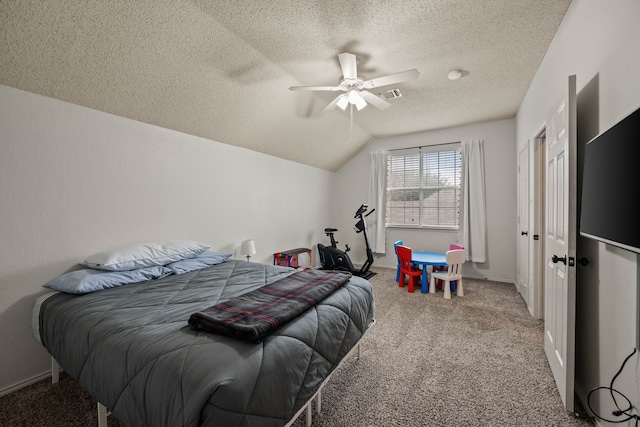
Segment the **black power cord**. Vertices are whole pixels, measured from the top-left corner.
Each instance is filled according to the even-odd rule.
[[[616,379],[622,372],[627,361],[636,353],[637,349],[634,348],[633,352],[628,356],[625,359],[617,373],[613,377],[609,387],[601,386],[602,387],[597,387],[590,391],[587,398],[587,403],[590,410],[597,418],[612,423],[622,423],[630,420],[635,419],[635,426],[638,427],[640,421],[640,417],[636,414],[632,414],[629,412],[633,409],[633,405],[627,397],[613,387]],[[618,419],[611,420],[601,416],[595,411],[593,409],[591,405],[591,398],[594,392],[601,391],[604,390],[608,390],[615,405],[617,410],[612,411],[612,415],[616,417],[626,416],[626,418],[618,420]],[[616,395],[624,401],[626,401],[626,405],[628,405],[625,409],[621,409],[617,399],[616,400]]]

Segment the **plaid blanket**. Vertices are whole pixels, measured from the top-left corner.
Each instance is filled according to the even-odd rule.
[[[298,316],[324,299],[350,280],[351,274],[346,272],[306,269],[232,299],[226,301],[192,314],[188,322],[193,329],[206,331],[250,341],[259,342],[267,335],[282,325]]]

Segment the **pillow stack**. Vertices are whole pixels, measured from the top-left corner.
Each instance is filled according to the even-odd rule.
[[[224,262],[230,257],[231,253],[209,251],[210,246],[191,240],[172,240],[168,241],[138,244],[98,253],[91,256],[80,264],[91,268],[71,272],[61,275],[44,285],[44,287],[72,294],[83,294],[122,285],[160,278],[173,274],[180,274],[207,267]]]
[[[196,241],[186,240],[172,240],[170,241],[139,244],[125,247],[92,255],[85,260],[82,264],[94,269],[113,271],[124,271],[153,266],[162,266],[177,261],[194,257],[209,249],[210,247]]]

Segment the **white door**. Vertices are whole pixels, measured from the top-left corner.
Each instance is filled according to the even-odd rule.
[[[546,164],[545,157],[546,153],[545,130],[533,140],[533,147],[532,151],[533,159],[530,177],[530,182],[532,182],[532,194],[533,206],[530,212],[530,253],[531,257],[530,266],[530,274],[529,285],[532,292],[531,297],[530,311],[533,316],[538,319],[543,319],[544,296],[544,278],[545,274],[544,259],[544,245],[545,241],[544,237],[546,233],[544,232],[546,207],[545,208],[546,196],[545,192],[546,188],[545,177]]]
[[[575,308],[575,262],[577,185],[576,103],[576,76],[570,76],[562,99],[550,113],[546,123],[546,205],[544,293],[545,351],[566,410],[573,413],[574,407]]]
[[[530,263],[529,256],[529,167],[529,145],[527,144],[519,154],[518,159],[518,233],[517,275],[516,279],[518,290],[529,307],[531,306],[531,295],[529,281],[529,267]]]

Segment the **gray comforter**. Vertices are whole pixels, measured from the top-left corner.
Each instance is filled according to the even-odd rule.
[[[83,295],[55,294],[41,305],[40,334],[43,345],[62,367],[127,426],[282,426],[303,406],[366,330],[373,318],[373,290],[371,284],[362,278],[355,277],[319,304],[278,329],[260,343],[253,343],[191,329],[186,321],[192,313],[275,281],[292,273],[293,269],[236,261],[229,261],[205,269]]]

